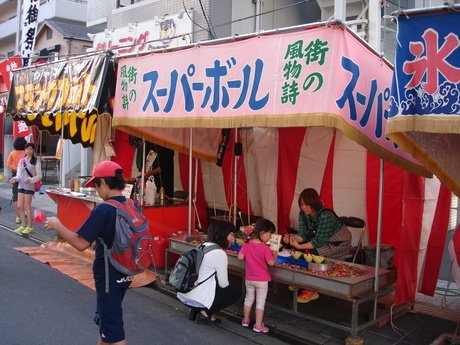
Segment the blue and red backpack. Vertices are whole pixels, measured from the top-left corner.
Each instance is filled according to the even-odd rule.
[[[125,202],[119,202],[115,200],[106,200],[105,203],[116,208],[116,221],[114,241],[110,249],[100,237],[100,241],[104,248],[104,253],[106,277],[106,292],[108,292],[108,262],[118,271],[128,276],[136,275],[144,271],[153,263],[152,246],[152,238],[148,228],[148,222],[139,209],[135,204],[133,200],[127,198]]]

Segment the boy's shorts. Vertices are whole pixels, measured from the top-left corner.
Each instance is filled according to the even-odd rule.
[[[122,306],[122,302],[126,291],[131,283],[131,281],[118,283],[115,281],[110,284],[108,295],[103,289],[97,289],[97,306],[93,321],[99,326],[99,332],[102,340],[107,343],[113,343],[125,340]]]

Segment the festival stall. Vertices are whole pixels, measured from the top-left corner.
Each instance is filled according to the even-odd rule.
[[[109,107],[109,101],[114,92],[114,70],[109,68],[111,61],[110,55],[103,53],[77,58],[79,59],[65,60],[28,67],[12,71],[12,79],[6,114],[12,117],[13,121],[23,121],[28,126],[32,126],[69,140],[75,144],[80,144],[84,147],[98,147],[101,140],[105,135],[101,132],[109,130],[106,126],[97,126],[100,119],[112,113]],[[85,216],[93,206],[92,201],[84,201],[73,198],[60,187],[47,194],[58,203],[57,213],[65,225],[72,229],[81,224]],[[96,153],[94,157],[100,156]],[[62,196],[57,195],[62,192]]]
[[[438,177],[440,181],[458,196],[460,196],[460,163],[457,158],[460,141],[460,27],[460,5],[446,5],[442,7],[402,11],[393,14],[398,24],[396,58],[391,96],[391,104],[386,132],[389,137],[402,148],[425,165],[427,169]],[[425,274],[420,281],[420,291],[433,297],[436,285],[432,283],[439,275],[446,237],[446,227],[442,222],[443,227],[437,232],[431,234],[426,257],[423,262]],[[458,286],[460,282],[460,236],[457,231],[449,245],[449,251],[451,255],[452,270]],[[406,250],[414,250],[410,246]]]
[[[52,135],[58,135],[84,147],[93,147],[96,139],[96,129],[99,115],[111,114],[110,99],[114,93],[114,71],[108,67],[111,63],[111,56],[105,53],[93,55],[23,68],[12,71],[13,74],[6,113],[15,121],[23,121],[29,126],[35,126],[40,130],[46,130]]]
[[[29,126],[35,126],[40,130],[45,130],[52,134],[93,149],[93,166],[99,162],[106,159],[105,146],[113,137],[110,118],[112,111],[111,103],[115,90],[115,66],[111,55],[106,53],[99,53],[73,59],[63,60],[13,71],[13,75],[7,109],[7,114],[15,121],[23,121]],[[89,196],[84,193],[59,186],[59,188],[48,189],[47,193],[57,204],[57,214],[65,226],[75,231],[79,228],[96,204],[103,201],[96,195]],[[171,201],[160,206],[145,207],[144,213],[148,219],[153,236],[187,228],[188,207],[181,202]]]
[[[307,27],[287,29],[199,44],[180,50],[119,59],[117,86],[113,125],[123,131],[179,151],[176,161],[182,174],[176,180],[177,189],[184,189],[196,195],[196,204],[201,213],[205,207],[224,209],[236,214],[232,209],[267,218],[275,222],[279,233],[284,233],[291,227],[296,228],[298,213],[297,197],[304,188],[313,187],[319,191],[326,206],[331,207],[340,215],[356,216],[365,219],[371,243],[377,238],[378,217],[382,217],[382,240],[396,247],[395,265],[420,274],[419,260],[425,253],[422,244],[436,225],[433,221],[439,202],[441,211],[447,209],[442,202],[450,198],[437,180],[422,177],[431,175],[422,165],[385,137],[392,72],[391,66],[343,25],[319,23]],[[409,275],[398,276],[395,301],[401,303],[415,300],[416,284]],[[385,159],[383,205],[379,215],[379,158]],[[417,250],[401,259],[398,251],[402,241],[418,241]],[[194,162],[183,154],[190,153],[201,160]],[[194,171],[196,183],[192,183],[189,171]],[[446,213],[436,213],[444,222]],[[224,144],[234,141],[234,148]],[[131,164],[131,157],[126,157],[126,164]],[[230,133],[222,128],[234,128]]]

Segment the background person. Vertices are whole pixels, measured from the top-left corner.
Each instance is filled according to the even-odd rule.
[[[298,200],[300,210],[299,215],[299,230],[297,234],[285,234],[282,241],[288,244],[295,249],[307,250],[312,254],[344,261],[348,253],[351,245],[351,233],[338,216],[332,210],[325,208],[316,190],[312,188],[307,188],[302,191]],[[301,294],[298,298],[298,302],[305,303],[313,299],[319,298],[317,292],[303,290]]]
[[[219,220],[212,223],[208,229],[207,240],[203,245],[208,246],[214,243],[220,246],[222,249],[211,250],[204,255],[202,263],[199,270],[198,282],[205,281],[199,285],[188,293],[177,293],[177,296],[181,302],[190,307],[189,316],[189,320],[196,320],[197,323],[219,323],[221,319],[216,319],[214,315],[217,312],[235,303],[241,297],[241,291],[239,287],[230,284],[228,278],[228,258],[226,253],[223,249],[228,248],[234,240],[235,227],[232,223],[225,221]],[[215,278],[204,280],[215,273]]]
[[[11,169],[12,177],[15,177],[17,174],[17,169],[19,162],[25,155],[24,149],[27,142],[24,137],[17,137],[14,141],[13,146],[14,150],[9,154],[7,161],[7,168]],[[12,201],[14,206],[16,217],[16,221],[15,219],[16,224],[20,224],[21,220],[17,204],[18,196],[18,182],[14,182],[12,188]]]
[[[109,248],[113,245],[116,222],[116,208],[103,202],[94,208],[88,218],[76,233],[68,229],[55,217],[48,218],[44,226],[46,230],[55,230],[67,242],[78,250],[83,251],[96,241],[96,248],[95,259],[93,263],[93,273],[95,281],[97,300],[97,306],[94,318],[95,323],[99,326],[99,344],[113,344],[126,345],[123,323],[122,303],[125,293],[132,281],[132,277],[124,275],[118,271],[109,263],[109,293],[105,293],[106,281],[106,273],[104,265],[104,249],[101,238]],[[127,201],[122,192],[126,186],[123,177],[123,171],[117,163],[109,161],[103,161],[95,166],[92,178],[86,183],[84,187],[95,187],[98,194],[104,200],[111,199],[121,202]]]
[[[244,315],[241,323],[243,327],[248,327],[250,322],[250,314],[254,300],[256,301],[255,314],[255,323],[252,330],[259,333],[266,333],[270,330],[263,323],[263,319],[265,303],[268,291],[268,282],[272,280],[268,271],[267,264],[272,266],[276,263],[277,251],[271,251],[266,244],[270,240],[271,236],[276,230],[275,226],[271,221],[262,218],[257,221],[251,234],[248,242],[244,243],[238,255],[238,260],[246,260],[245,269],[245,277],[246,295],[243,310]]]
[[[32,142],[25,145],[25,156],[18,163],[17,175],[10,180],[10,183],[18,182],[18,199],[17,206],[21,222],[21,226],[14,231],[15,233],[30,234],[34,232],[34,229],[32,225],[33,220],[31,208],[32,199],[35,193],[35,183],[42,179],[41,165],[35,154],[35,146]]]

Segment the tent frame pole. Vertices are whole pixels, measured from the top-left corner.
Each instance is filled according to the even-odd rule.
[[[235,154],[235,148],[234,151],[234,184],[233,207],[233,223],[236,230],[237,220],[237,216],[236,218],[237,212],[237,168],[239,156]],[[234,128],[234,149],[236,146],[236,144],[238,140],[238,128]]]
[[[379,275],[380,263],[381,241],[381,227],[382,219],[383,199],[384,177],[384,163],[383,159],[380,159],[380,168],[379,187],[378,210],[377,233],[376,252],[375,263],[375,267],[374,292],[374,296],[373,319],[375,320],[377,316],[378,293],[379,291]]]
[[[192,224],[191,220],[192,218],[192,201],[194,193],[192,182],[192,177],[193,149],[193,128],[190,128],[189,149],[189,178],[188,182],[189,188],[188,209],[188,235],[191,236]]]

